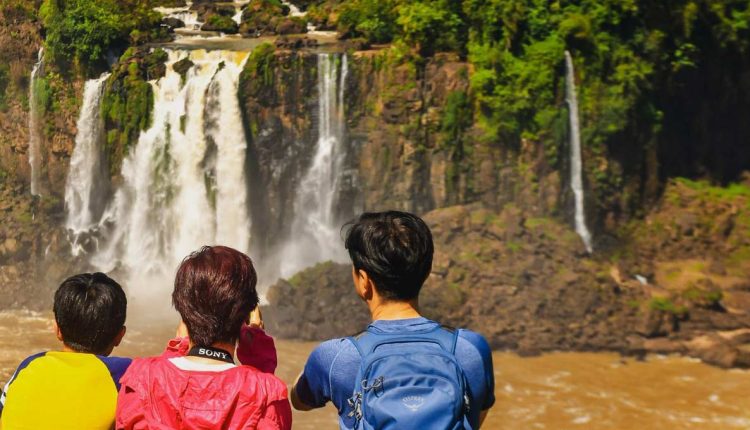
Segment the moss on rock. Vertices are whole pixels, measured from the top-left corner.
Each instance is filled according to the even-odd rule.
[[[153,90],[147,80],[158,77],[149,74],[162,72],[163,64],[166,59],[166,53],[157,51],[150,55],[143,49],[131,48],[123,55],[118,63],[114,66],[112,74],[108,80],[102,101],[102,116],[105,122],[106,140],[105,146],[111,175],[116,177],[119,173],[122,161],[129,151],[131,146],[135,144],[141,131],[147,129],[151,122],[153,106]]]

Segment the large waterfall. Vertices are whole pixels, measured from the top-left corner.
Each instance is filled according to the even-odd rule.
[[[29,92],[29,145],[28,150],[30,169],[30,186],[32,195],[40,195],[40,190],[39,181],[41,166],[41,142],[42,138],[41,133],[40,115],[37,97],[38,89],[38,77],[43,74],[44,51],[41,47],[38,53],[38,61],[33,67],[30,79]]]
[[[65,190],[66,228],[73,233],[74,245],[73,251],[75,255],[81,251],[78,247],[78,235],[91,229],[98,223],[105,205],[108,180],[108,171],[102,149],[103,131],[103,122],[100,112],[101,108],[100,104],[105,83],[110,74],[104,74],[100,78],[87,81],[85,85],[83,102],[77,125],[77,131],[75,146],[71,159]]]
[[[147,285],[171,278],[177,265],[187,254],[203,245],[224,244],[248,253],[250,224],[246,199],[245,151],[246,143],[237,94],[239,76],[248,54],[229,51],[196,51],[168,50],[167,75],[152,83],[154,94],[153,122],[122,163],[122,182],[102,221],[107,236],[105,245],[91,261],[102,270],[121,269],[128,274],[131,291],[135,289],[140,297],[154,288]],[[173,69],[173,64],[187,57],[195,64],[184,78]]]
[[[121,175],[113,194],[104,157],[102,119],[100,115],[100,103],[108,75],[86,83],[75,148],[66,185],[67,226],[72,235],[74,253],[87,252],[89,263],[97,270],[116,273],[127,283],[133,298],[146,302],[155,296],[161,302],[177,266],[187,254],[203,245],[222,244],[251,253],[249,189],[263,193],[262,184],[249,183],[246,156],[247,144],[238,94],[239,77],[249,52],[167,49],[166,76],[151,82],[154,98],[152,124],[133,144],[122,163]],[[288,210],[293,213],[289,238],[267,258],[263,275],[264,282],[272,282],[278,275],[289,276],[315,263],[327,260],[346,261],[346,256],[339,235],[342,213],[338,203],[343,167],[346,160],[345,137],[345,85],[348,75],[348,59],[345,54],[317,54],[318,100],[313,122],[317,128],[317,140],[302,143],[313,146],[308,166],[296,177],[288,178],[297,184]],[[187,58],[194,64],[184,76],[174,70],[174,64]],[[95,244],[78,245],[78,237],[96,238]],[[263,250],[252,249],[253,253],[263,254]]]
[[[282,276],[289,276],[313,263],[328,260],[340,261],[347,259],[339,236],[340,228],[335,217],[335,207],[343,156],[342,144],[345,131],[344,92],[348,71],[348,60],[346,54],[318,54],[318,139],[310,168],[304,175],[298,188],[294,206],[294,217],[291,240],[284,249],[281,270]]]
[[[571,165],[570,184],[572,190],[574,194],[575,206],[575,227],[576,231],[584,242],[587,252],[591,253],[593,249],[591,235],[586,225],[585,219],[584,196],[584,192],[582,176],[582,167],[581,146],[578,104],[575,83],[575,72],[571,55],[568,51],[565,51],[566,73],[566,99],[569,109],[570,133],[570,145],[571,149],[570,160]]]

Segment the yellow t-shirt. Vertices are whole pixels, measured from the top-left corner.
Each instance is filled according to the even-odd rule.
[[[2,430],[41,430],[48,429],[71,430],[108,430],[113,428],[120,378],[132,361],[127,358],[97,356],[92,354],[69,352],[47,352],[34,355],[23,361],[3,390],[0,400],[0,419]]]

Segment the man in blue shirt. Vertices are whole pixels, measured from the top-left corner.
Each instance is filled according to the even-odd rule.
[[[418,296],[421,288],[431,271],[434,247],[430,230],[420,218],[404,212],[390,211],[379,213],[365,213],[349,226],[345,243],[353,264],[352,275],[356,292],[368,305],[373,321],[368,328],[371,333],[421,333],[440,324],[419,315]],[[327,341],[318,346],[311,354],[291,393],[292,405],[302,411],[323,407],[329,400],[338,408],[341,429],[353,429],[356,423],[348,402],[357,388],[357,375],[363,359],[350,339],[342,338]],[[468,419],[473,429],[479,428],[494,400],[494,381],[491,351],[485,339],[476,332],[460,329],[456,343],[455,357],[466,378],[469,404]]]

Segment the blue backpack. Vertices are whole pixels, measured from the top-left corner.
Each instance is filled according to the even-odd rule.
[[[352,397],[348,401],[350,409],[349,416],[355,419],[355,428],[363,430],[410,429],[439,429],[452,430],[471,429],[468,419],[469,399],[465,375],[455,359],[455,350],[459,331],[437,327],[425,331],[402,333],[385,333],[368,330],[357,336],[347,338],[354,344],[362,358],[362,364],[357,377],[358,382]]]

